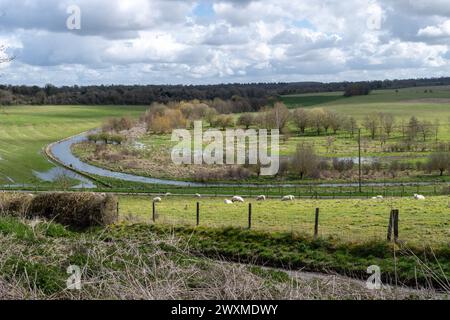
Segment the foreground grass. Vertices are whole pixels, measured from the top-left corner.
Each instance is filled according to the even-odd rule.
[[[331,283],[329,278],[317,277],[304,278],[298,273],[264,268],[254,265],[235,264],[222,259],[215,253],[222,252],[232,257],[234,253],[244,256],[255,255],[250,259],[262,262],[275,253],[274,245],[278,243],[276,250],[296,249],[290,253],[303,252],[293,263],[311,255],[312,246],[317,247],[317,260],[324,262],[323,258],[330,259],[328,246],[320,243],[313,244],[297,238],[293,248],[293,240],[282,236],[276,238],[256,233],[225,229],[221,231],[214,231],[164,228],[145,225],[126,226],[118,225],[108,229],[92,230],[86,233],[74,233],[59,225],[40,221],[30,221],[9,217],[0,217],[0,299],[240,299],[244,300],[261,299],[430,299],[446,297],[431,291],[416,291],[386,288],[376,291],[366,290],[363,284],[344,278],[334,276]],[[68,265],[78,265],[82,271],[82,290],[66,290],[67,271]],[[372,259],[358,260],[354,268],[369,262],[383,260],[383,256]],[[344,256],[336,254],[336,258],[342,259],[351,255],[360,256],[365,254],[358,251],[352,251]],[[256,251],[251,248],[257,244],[266,251]],[[242,240],[246,240],[247,248],[235,250],[243,245]],[[342,264],[343,270],[349,264]],[[307,258],[304,262],[312,265]]]
[[[336,237],[342,240],[351,241],[385,240],[390,209],[400,209],[400,239],[411,245],[429,245],[433,246],[450,245],[449,196],[441,197],[430,197],[423,201],[417,201],[411,198],[389,198],[382,200],[361,199],[357,200],[297,200],[293,202],[282,202],[278,199],[273,199],[263,202],[258,202],[247,199],[252,202],[252,229],[274,232],[297,232],[311,235],[314,229],[315,209],[320,208],[319,234],[324,237]],[[200,202],[200,225],[210,227],[237,227],[246,228],[248,224],[248,204],[239,204],[227,205],[223,203],[223,198],[207,198],[195,199],[191,197],[174,197],[166,197],[156,205],[157,213],[157,223],[162,224],[194,226],[196,222],[196,202]],[[122,221],[149,222],[152,218],[152,203],[150,197],[134,196],[121,196],[120,201],[120,214]]]

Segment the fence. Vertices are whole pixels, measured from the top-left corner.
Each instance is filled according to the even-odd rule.
[[[139,220],[158,224],[213,227],[232,227],[272,232],[290,232],[308,235],[316,238],[321,237],[330,237],[348,241],[385,240],[388,228],[394,232],[394,240],[399,239],[414,243],[448,243],[450,232],[448,225],[448,215],[450,211],[448,198],[440,197],[438,199],[423,201],[406,200],[402,203],[398,200],[344,200],[338,201],[314,200],[299,200],[287,203],[273,200],[260,202],[238,203],[227,205],[218,199],[189,200],[172,198],[163,199],[162,203],[152,203],[149,198],[146,205],[140,204]],[[137,213],[133,207],[129,212],[121,211],[121,217],[126,217],[128,213]],[[411,207],[406,203],[411,201]]]
[[[200,186],[192,185],[186,186],[152,185],[130,188],[96,189],[95,192],[113,192],[117,194],[160,194],[170,193],[180,195],[192,195],[199,194],[217,197],[232,196],[237,194],[248,197],[253,197],[262,194],[273,197],[281,197],[288,194],[291,194],[299,198],[369,198],[373,196],[381,195],[385,197],[409,197],[415,194],[422,194],[430,196],[450,194],[450,183],[411,184],[409,183],[401,184],[380,183],[376,184],[367,184],[362,186],[361,193],[357,184],[344,185],[346,184],[320,184],[257,186],[210,185]],[[32,192],[45,191],[44,188],[35,187],[33,188],[23,188]],[[89,189],[77,189],[77,191],[93,191]]]

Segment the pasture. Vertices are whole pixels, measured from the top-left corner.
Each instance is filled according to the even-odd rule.
[[[225,204],[223,197],[211,198],[201,198],[168,196],[163,198],[161,202],[156,204],[157,224],[166,224],[178,226],[194,226],[196,222],[196,202],[200,203],[200,226],[209,227],[227,227],[248,228],[248,202],[252,202],[252,229],[273,232],[292,232],[309,235],[313,234],[315,215],[315,209],[320,207],[319,222],[319,235],[323,237],[333,237],[344,241],[357,242],[375,240],[384,240],[386,236],[389,214],[391,209],[400,209],[400,239],[414,245],[445,245],[449,243],[450,235],[450,201],[449,197],[431,197],[423,201],[418,201],[411,198],[386,198],[382,200],[363,199],[355,200],[344,199],[338,200],[297,200],[290,202],[283,202],[278,198],[260,202],[248,198],[246,203]],[[121,196],[119,200],[120,206],[120,219],[125,222],[152,222],[152,198],[139,196]]]
[[[43,183],[32,172],[45,172],[56,167],[49,162],[42,153],[42,149],[48,144],[62,139],[100,126],[106,118],[126,115],[136,116],[142,113],[147,107],[132,106],[128,107],[114,106],[12,106],[2,108],[0,112],[0,184],[30,184]]]

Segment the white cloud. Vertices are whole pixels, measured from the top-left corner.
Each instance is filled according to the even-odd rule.
[[[438,76],[449,71],[450,10],[446,1],[372,0],[323,1],[315,0],[219,0],[44,0],[40,1],[16,0],[0,0],[0,42],[9,45],[17,60],[2,67],[1,83],[70,84],[113,83],[211,83],[245,81],[330,81],[364,79],[382,79],[391,77]],[[66,30],[66,7],[70,4],[78,4],[82,11],[82,28],[78,31]],[[202,6],[211,6],[202,16],[195,16],[195,9],[201,2]]]

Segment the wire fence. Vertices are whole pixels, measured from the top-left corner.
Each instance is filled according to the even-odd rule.
[[[245,203],[225,204],[222,199],[208,198],[210,199],[163,198],[162,202],[152,203],[150,198],[139,202],[139,206],[130,207],[125,196],[121,201],[121,217],[126,220],[128,215],[139,213],[139,220],[151,223],[178,226],[198,226],[218,228],[231,227],[272,232],[289,232],[325,238],[336,238],[346,241],[357,241],[386,240],[391,211],[395,209],[399,211],[399,219],[400,239],[415,244],[449,244],[450,232],[448,216],[450,212],[450,198],[444,197],[423,201],[411,199],[411,204],[405,203],[410,201],[398,199],[384,199],[328,201],[324,200],[298,200],[286,202],[274,199],[260,202],[252,200]]]

